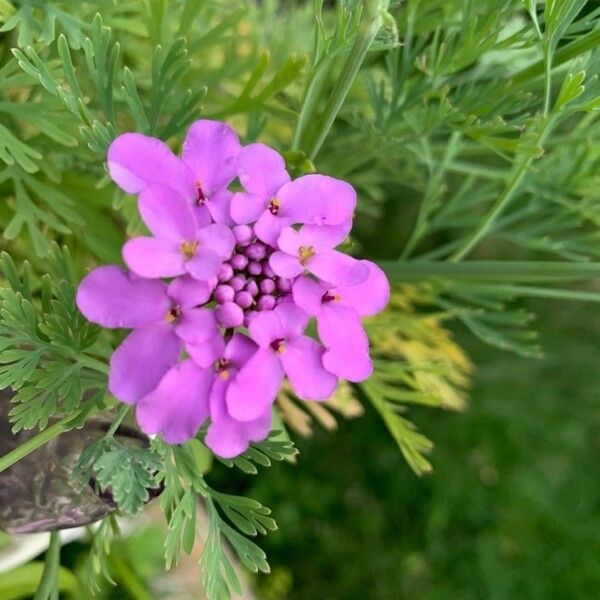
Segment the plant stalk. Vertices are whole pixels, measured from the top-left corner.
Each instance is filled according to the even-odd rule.
[[[334,89],[315,128],[315,138],[308,141],[306,154],[311,161],[315,159],[327,137],[336,118],[343,105],[361,67],[368,51],[383,23],[383,14],[389,4],[389,0],[364,0],[363,4],[364,16],[361,21],[360,30],[340,74]]]

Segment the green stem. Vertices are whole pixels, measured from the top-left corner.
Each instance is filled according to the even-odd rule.
[[[50,543],[45,555],[45,566],[42,578],[39,586],[33,600],[58,600],[59,596],[58,577],[58,573],[60,565],[60,537],[58,531],[53,531],[50,535]]]
[[[114,421],[111,426],[107,432],[106,436],[114,436],[119,427],[126,416],[129,412],[130,406],[124,403],[120,408],[116,416]]]
[[[600,44],[600,29],[596,29],[587,34],[578,38],[571,43],[560,48],[555,54],[552,62],[555,67],[559,66],[584,53],[594,48]],[[519,86],[543,74],[545,67],[544,59],[515,74],[512,78],[512,85]]]
[[[76,361],[91,369],[107,375],[108,375],[109,371],[109,365],[102,361],[86,355],[81,354],[75,357]]]
[[[420,281],[435,278],[443,279],[510,283],[519,282],[528,283],[539,282],[590,280],[600,277],[600,263],[545,262],[539,261],[476,261],[456,262],[411,260],[413,261],[380,261],[379,264],[393,281],[400,282]]]
[[[476,229],[450,258],[451,261],[459,261],[469,254],[473,249],[486,235],[492,228],[497,218],[502,214],[506,207],[511,201],[524,179],[531,165],[536,157],[532,155],[522,159],[516,164],[512,174],[503,192],[498,198],[487,215]],[[541,128],[536,141],[539,146],[543,144],[546,137],[550,130],[552,123],[552,119],[548,117],[541,123]]]
[[[62,419],[39,433],[0,458],[0,473],[4,471],[28,455],[46,444],[60,435],[64,432],[72,428],[72,423],[89,409],[85,408]]]
[[[364,0],[364,10],[365,14],[360,24],[360,30],[339,76],[334,89],[314,130],[316,138],[308,141],[306,154],[310,160],[314,160],[323,145],[338,114],[341,109],[359,71],[369,49],[382,25],[383,20],[382,16],[388,5],[388,0]]]
[[[543,115],[545,119],[548,116],[550,108],[551,99],[552,57],[549,49],[546,43],[545,45],[544,52],[544,96]]]

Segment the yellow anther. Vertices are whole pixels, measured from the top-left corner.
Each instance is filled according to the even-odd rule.
[[[299,254],[300,262],[304,267],[308,263],[311,258],[316,255],[314,248],[311,246],[301,246],[299,249]]]
[[[277,198],[273,198],[270,202],[268,208],[271,214],[276,215],[278,214],[281,206],[281,201]]]
[[[172,323],[176,321],[182,316],[182,312],[181,307],[177,306],[176,306],[169,310],[165,316],[165,320],[169,323]]]
[[[191,259],[196,253],[198,246],[198,241],[184,241],[180,246],[180,250],[187,259]]]

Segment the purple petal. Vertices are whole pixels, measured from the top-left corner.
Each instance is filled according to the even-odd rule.
[[[227,345],[224,355],[224,357],[232,362],[239,369],[244,364],[245,364],[258,348],[256,344],[247,336],[241,333],[235,333]]]
[[[290,223],[300,223],[314,225],[339,225],[351,219],[356,205],[356,193],[350,184],[324,175],[310,174],[299,178],[283,186],[277,196],[281,203],[280,216],[289,219]]]
[[[269,260],[269,265],[278,276],[286,278],[293,278],[301,274],[304,270],[299,258],[281,251],[276,251],[271,256]]]
[[[262,196],[242,192],[238,192],[233,195],[230,208],[231,216],[234,222],[238,224],[245,224],[252,223],[258,220],[266,208],[267,200]]]
[[[354,382],[364,381],[371,375],[373,367],[369,355],[369,345],[367,336],[362,326],[360,318],[354,309],[336,304],[324,307],[323,312],[317,319],[318,334],[326,349],[323,359],[323,363],[326,369],[341,378]]]
[[[204,368],[213,368],[215,361],[216,361],[223,356],[225,349],[225,342],[222,335],[220,333],[197,345],[191,344],[186,344],[186,351],[194,361],[200,366]]]
[[[250,322],[248,327],[251,338],[262,348],[269,348],[272,342],[279,339],[283,339],[285,335],[281,320],[273,311],[264,311],[257,314]]]
[[[285,350],[281,355],[281,362],[295,392],[299,398],[307,400],[325,400],[333,394],[337,385],[337,378],[325,369],[322,362],[324,350],[315,340],[306,336],[301,336],[286,344]]]
[[[137,194],[141,192],[150,184],[163,184],[172,188],[178,192],[185,198],[193,198],[195,193],[194,179],[192,174],[182,161],[178,159],[167,145],[160,140],[137,133],[125,133],[114,140],[108,151],[108,166],[111,177],[124,191],[130,194]]]
[[[294,339],[304,333],[309,319],[308,315],[292,301],[284,301],[277,306],[273,311],[280,321],[283,335],[281,336],[287,340]]]
[[[323,297],[328,289],[315,280],[304,276],[299,276],[295,281],[292,289],[294,302],[307,313],[312,316],[319,315],[323,309],[322,305]]]
[[[369,276],[364,282],[354,286],[348,287],[339,287],[331,292],[340,296],[340,304],[349,306],[353,308],[362,316],[369,316],[374,315],[383,310],[389,301],[390,295],[390,288],[389,283],[385,274],[377,265],[369,261],[364,260],[360,262],[369,268]]]
[[[222,257],[211,250],[205,249],[201,246],[194,256],[185,263],[185,270],[194,278],[201,281],[206,281],[216,277],[223,261]]]
[[[240,181],[247,192],[266,198],[274,197],[281,187],[290,180],[283,157],[273,149],[263,144],[255,143],[244,148],[240,151],[238,173]]]
[[[291,227],[287,227],[283,229],[277,241],[277,245],[279,249],[289,254],[298,255],[300,247],[310,247],[317,253],[333,249],[345,239],[346,239],[351,229],[352,224],[351,219],[339,225],[331,226],[305,225],[297,231]]]
[[[236,420],[247,422],[257,419],[271,408],[283,379],[284,373],[278,356],[273,350],[260,348],[255,353],[233,379],[226,393],[227,408],[230,416]]]
[[[178,242],[195,239],[196,229],[194,214],[191,205],[178,193],[171,188],[162,185],[154,184],[144,189],[140,196],[138,207],[143,220],[154,236],[164,238]]]
[[[116,266],[103,266],[93,270],[83,279],[78,288],[76,299],[78,308],[87,319],[108,328],[133,328],[140,327],[153,322],[159,322],[163,320],[172,306],[166,292],[166,287],[162,282],[133,278],[121,268]]]
[[[219,190],[228,186],[237,175],[237,159],[241,148],[238,137],[234,130],[227,123],[209,120],[199,120],[194,123],[188,131],[183,147],[182,157],[183,161],[191,170],[206,196],[210,197]]]
[[[282,216],[276,216],[266,209],[262,214],[254,226],[254,230],[256,235],[261,241],[274,247],[276,246],[278,238],[283,228],[293,223]]]
[[[184,311],[180,319],[175,326],[175,332],[183,341],[189,344],[197,345],[205,342],[219,333],[216,318],[213,310],[198,308],[194,309],[188,309]]]
[[[204,247],[224,259],[229,257],[235,246],[235,238],[230,228],[220,224],[213,224],[201,229],[198,233],[198,239],[200,243],[200,248]]]
[[[206,206],[212,218],[215,222],[224,225],[231,226],[235,223],[231,217],[231,204],[233,193],[225,189],[216,192],[211,198],[206,201]]]
[[[115,351],[111,357],[108,387],[110,392],[121,401],[130,404],[135,403],[155,388],[163,376],[177,361],[183,345],[175,334],[172,325],[165,323],[154,324],[132,331],[123,342]]]
[[[201,205],[191,204],[192,208],[196,221],[197,229],[200,229],[209,225],[213,223],[213,219],[206,205],[206,204]]]
[[[214,373],[210,370],[200,368],[190,360],[186,360],[170,369],[161,380],[157,388],[142,399],[137,405],[136,414],[137,420],[142,430],[149,435],[160,434],[168,444],[180,444],[194,437],[203,423],[209,417],[209,397],[211,388],[215,378]]]
[[[185,273],[185,258],[181,251],[178,243],[163,238],[143,237],[137,237],[130,240],[123,246],[122,253],[126,265],[135,273],[141,277],[149,278],[172,277]]]
[[[168,294],[174,301],[184,309],[194,307],[208,302],[217,283],[216,279],[205,281],[199,281],[188,275],[184,275],[176,278],[168,285]]]
[[[212,388],[210,400],[211,424],[208,429],[205,441],[206,445],[216,454],[224,458],[232,458],[242,453],[248,448],[251,441],[261,441],[267,437],[271,429],[272,412],[270,407],[265,413],[254,420],[246,422],[235,421],[227,411],[225,396],[230,383],[217,378]]]
[[[308,270],[322,280],[334,285],[347,286],[359,284],[365,281],[369,275],[369,271],[368,267],[352,257],[343,253],[333,250],[332,250],[313,256],[307,266]]]

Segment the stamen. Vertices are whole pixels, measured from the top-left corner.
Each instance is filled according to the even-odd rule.
[[[172,323],[180,319],[182,315],[182,310],[180,306],[176,305],[166,314],[165,319],[167,322]]]
[[[214,368],[218,375],[218,377],[224,381],[228,380],[230,376],[229,368],[231,364],[230,361],[224,358],[220,358],[214,363]]]
[[[310,260],[316,253],[312,246],[301,246],[299,249],[299,254],[300,262],[302,266],[306,266]]]
[[[281,338],[281,339],[274,340],[271,344],[271,347],[280,355],[284,353],[286,349],[286,345],[285,340]]]
[[[341,295],[337,294],[333,295],[331,293],[327,292],[322,296],[322,302],[327,303],[325,302],[330,302],[334,301],[339,302],[341,299]]]
[[[268,209],[272,215],[277,216],[279,212],[281,206],[281,202],[278,198],[273,198],[270,202],[268,208]]]
[[[180,246],[180,250],[187,259],[191,259],[195,255],[199,245],[197,241],[184,241]]]
[[[205,195],[203,190],[203,186],[201,181],[196,181],[195,185],[196,187],[197,192],[196,203],[198,206],[203,206],[206,202],[207,199]]]

